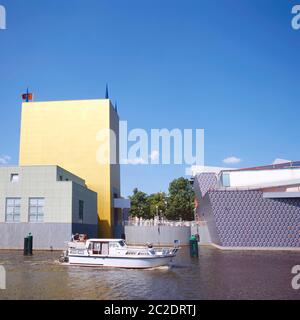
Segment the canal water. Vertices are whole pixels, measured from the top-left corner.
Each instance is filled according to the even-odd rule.
[[[290,271],[294,265],[300,265],[300,253],[292,252],[223,252],[213,248],[202,247],[198,258],[190,258],[188,248],[182,248],[172,267],[149,270],[101,269],[61,266],[56,261],[61,253],[55,252],[37,252],[31,257],[23,257],[22,252],[15,251],[5,252],[0,250],[0,264],[5,267],[7,275],[6,290],[0,290],[0,299],[124,299],[234,299],[300,299],[300,290],[293,290],[291,284],[293,276]]]

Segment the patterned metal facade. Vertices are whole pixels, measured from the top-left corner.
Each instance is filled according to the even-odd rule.
[[[199,212],[203,220],[209,221],[208,225],[209,231],[213,234],[212,241],[226,247],[300,247],[300,198],[289,198],[273,199],[263,197],[263,192],[259,190],[218,190],[213,178],[217,177],[212,173],[210,178],[208,174],[201,174],[197,176],[196,183],[198,183],[201,194],[196,192],[199,203]],[[207,190],[206,194],[202,192]]]

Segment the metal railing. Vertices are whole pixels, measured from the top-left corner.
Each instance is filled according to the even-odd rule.
[[[148,219],[137,218],[126,221],[124,221],[124,226],[164,226],[183,227],[188,227],[197,226],[205,224],[205,221],[176,221],[161,219],[163,220],[152,219]]]

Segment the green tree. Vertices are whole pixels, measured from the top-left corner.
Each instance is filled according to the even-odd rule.
[[[166,214],[167,204],[167,197],[165,193],[164,192],[161,192],[152,194],[148,197],[148,201],[150,209],[150,214],[151,218],[154,218],[154,216],[159,215],[164,215]]]
[[[192,187],[188,179],[183,178],[176,179],[171,182],[169,186],[169,195],[167,211],[167,218],[170,220],[178,220],[181,218],[184,220],[190,221],[194,219],[194,201],[195,195]]]
[[[135,188],[133,191],[133,195],[129,197],[131,204],[130,215],[134,217],[144,218],[145,219],[149,219],[150,217],[150,208],[147,194]]]

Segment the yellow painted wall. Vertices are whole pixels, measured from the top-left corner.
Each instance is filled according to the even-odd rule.
[[[97,161],[97,151],[101,142],[97,140],[97,135],[100,130],[110,128],[117,129],[117,144],[118,142],[118,128],[119,118],[109,100],[105,99],[101,100],[60,101],[46,102],[31,102],[22,104],[22,112],[20,146],[19,161],[20,165],[58,165],[84,179],[88,188],[97,192],[98,198],[99,236],[104,237],[108,237],[112,236],[112,232],[111,228],[113,221],[113,200],[112,191],[116,190],[119,197],[120,195],[120,170],[119,165],[102,164]]]

